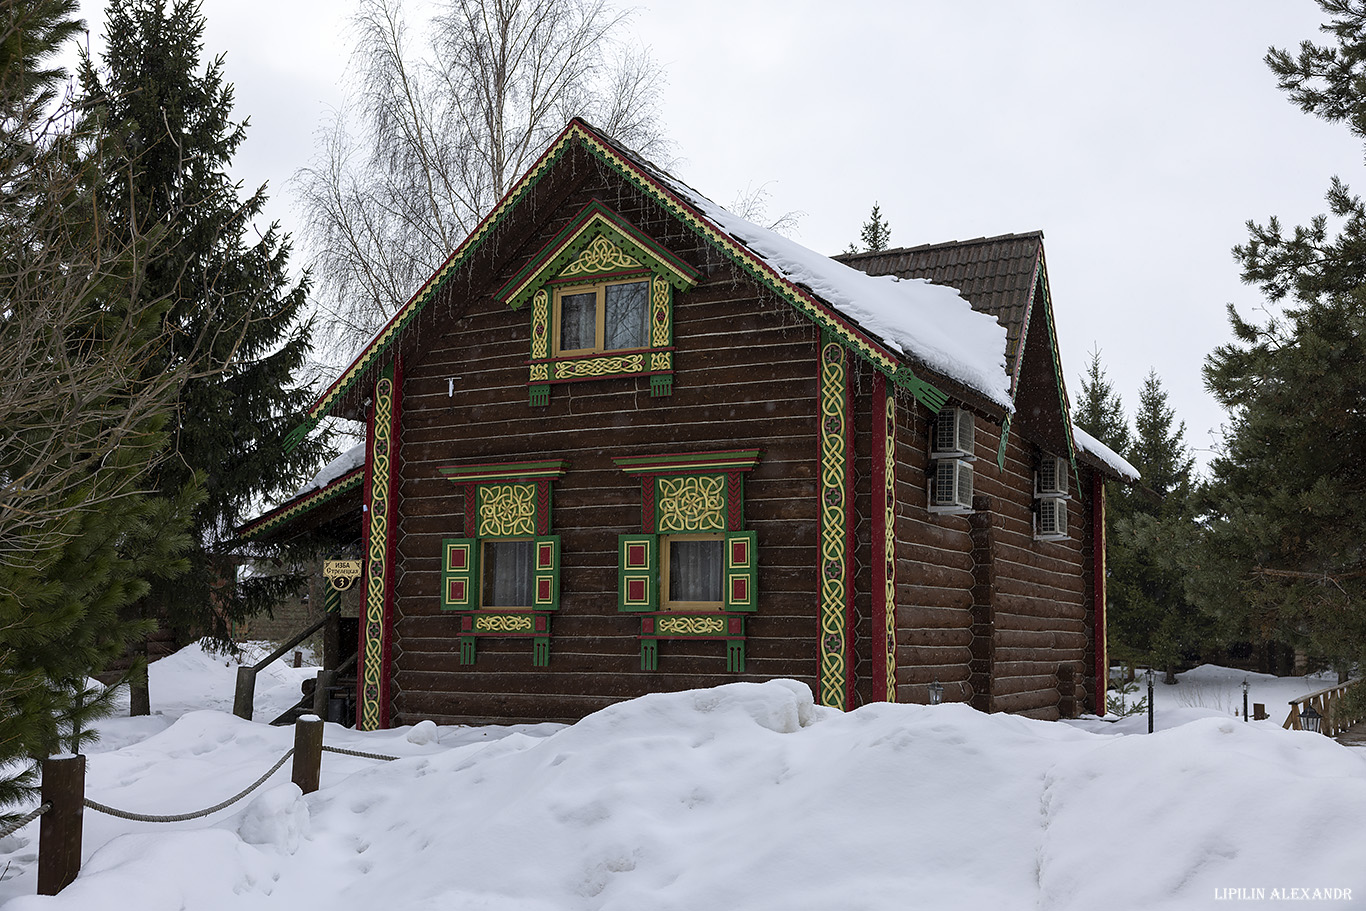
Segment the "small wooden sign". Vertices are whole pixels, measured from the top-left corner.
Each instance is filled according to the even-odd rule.
[[[331,587],[339,591],[344,591],[350,588],[362,576],[362,560],[325,560],[324,565],[324,576]]]

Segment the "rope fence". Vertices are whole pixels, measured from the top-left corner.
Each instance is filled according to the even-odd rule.
[[[23,827],[46,812],[51,809],[52,805],[49,801],[41,804],[32,811],[0,831],[0,838],[6,837]]]
[[[154,814],[143,814],[119,809],[102,804],[87,798],[83,800],[84,806],[110,816],[134,821],[164,823],[186,821],[205,817],[228,807],[247,796],[267,781],[296,752],[292,747],[266,772],[250,785],[230,798],[203,810],[179,814],[160,815]]]
[[[343,749],[335,747],[323,746],[321,751],[351,756],[382,761],[395,761],[401,757]]]
[[[227,808],[246,797],[262,785],[293,757],[292,780],[305,795],[319,789],[322,752],[388,762],[402,757],[326,746],[322,744],[323,722],[315,715],[305,715],[296,722],[294,746],[283,754],[266,772],[245,788],[227,799],[205,809],[180,814],[144,814],[116,808],[84,797],[86,757],[82,755],[51,757],[43,761],[42,780],[42,805],[0,832],[0,837],[10,834],[40,816],[44,816],[39,836],[38,879],[37,890],[39,895],[55,895],[72,882],[80,870],[83,809],[87,808],[114,817],[132,821],[158,823],[182,822],[202,818]]]

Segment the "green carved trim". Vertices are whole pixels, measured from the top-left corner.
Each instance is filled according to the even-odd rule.
[[[1069,462],[1073,471],[1078,490],[1081,489],[1080,478],[1071,426],[1071,422],[1058,346],[1045,263],[1040,255],[1036,271],[1036,287],[1044,305],[1045,324],[1047,328],[1049,349],[1055,378],[1055,385],[1068,453]]]
[[[438,471],[454,483],[469,483],[493,481],[510,481],[544,479],[556,479],[563,476],[567,462],[563,460],[546,461],[507,462],[470,465],[455,465],[438,467]]]
[[[393,456],[392,423],[395,395],[394,372],[391,364],[376,381],[374,390],[372,432],[368,462],[371,471],[370,496],[366,512],[368,523],[368,547],[363,606],[362,652],[364,657],[361,684],[359,729],[378,730],[382,720],[381,694],[383,665],[383,634],[388,576],[388,544],[393,505],[390,501],[390,476]]]
[[[845,348],[833,337],[825,336],[821,350],[819,448],[820,456],[820,480],[819,581],[818,700],[821,705],[845,708],[847,619],[848,511],[849,484],[847,458],[847,434],[849,427],[847,384],[848,363]]]
[[[249,540],[292,522],[300,516],[338,497],[363,485],[365,467],[361,466],[333,481],[324,487],[288,502],[244,525],[238,530],[238,539]]]
[[[644,268],[662,277],[679,290],[687,290],[695,285],[700,275],[696,270],[632,226],[597,200],[593,200],[553,239],[496,293],[496,297],[515,309],[525,304],[546,281],[566,275],[586,276],[635,268]],[[602,247],[604,242],[610,245],[610,249]]]
[[[555,382],[615,376],[634,376],[646,373],[648,368],[646,353],[642,351],[625,354],[605,354],[582,358],[566,359],[552,361],[550,381]]]
[[[748,471],[756,465],[762,450],[752,449],[664,454],[660,455],[614,458],[614,462],[620,470],[629,475],[677,474],[728,471]]]
[[[1012,414],[1007,413],[1002,423],[999,446],[998,445],[997,460],[998,470],[1004,470],[1007,448],[1009,431],[1012,419]]]
[[[534,629],[534,621],[532,616],[524,613],[502,613],[480,612],[473,617],[473,631],[475,635],[531,634]]]
[[[478,537],[483,538],[498,537],[535,536],[537,528],[537,486],[533,483],[477,484]]]
[[[723,475],[704,475],[692,474],[679,477],[658,477],[655,482],[656,533],[723,532],[726,528],[727,506],[727,478]]]
[[[695,615],[676,614],[658,617],[655,624],[656,635],[669,637],[688,638],[723,636],[727,634],[727,617],[715,614]]]

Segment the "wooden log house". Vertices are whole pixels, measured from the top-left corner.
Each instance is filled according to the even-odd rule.
[[[577,119],[318,400],[310,414],[366,421],[365,463],[274,509],[241,530],[261,541],[300,521],[353,522],[365,559],[360,591],[356,723],[367,730],[430,718],[440,723],[572,721],[614,702],[648,693],[785,677],[807,683],[821,704],[848,709],[873,701],[925,702],[935,680],[948,700],[1048,719],[1094,710],[1105,698],[1103,478],[1133,471],[1069,422],[1040,233],[828,259],[737,218]]]

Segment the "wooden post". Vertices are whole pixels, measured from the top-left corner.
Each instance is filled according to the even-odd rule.
[[[39,857],[37,891],[38,895],[55,895],[76,878],[81,866],[84,788],[86,757],[82,755],[67,755],[44,759],[42,765],[41,800],[52,807],[41,817],[39,839]]]
[[[240,666],[237,670],[237,675],[233,714],[245,720],[251,720],[253,714],[254,690],[256,679],[256,670],[252,667]]]
[[[319,788],[321,755],[323,738],[323,723],[319,716],[313,715],[302,715],[296,723],[292,779],[305,795],[315,791]]]
[[[1259,703],[1253,703],[1253,720],[1265,720],[1268,716],[1265,709],[1265,704]]]
[[[296,649],[293,653],[293,667],[297,669],[302,667],[302,652]]]
[[[325,719],[328,713],[328,701],[331,690],[335,687],[337,674],[336,670],[320,670],[317,676],[314,693],[313,714]]]

